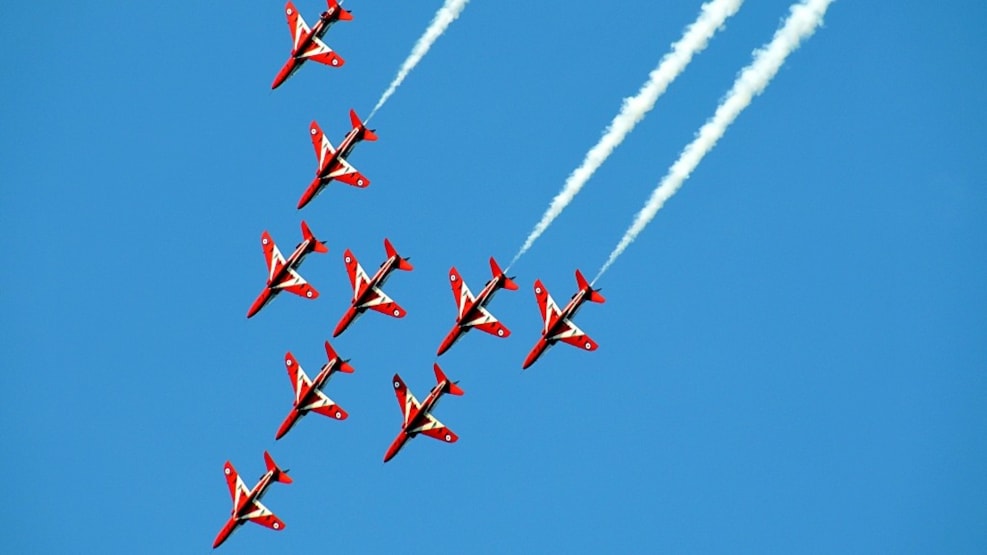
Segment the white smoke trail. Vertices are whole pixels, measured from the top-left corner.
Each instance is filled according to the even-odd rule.
[[[742,70],[730,90],[717,108],[713,117],[704,124],[693,141],[685,148],[650,197],[594,279],[593,284],[598,280],[650,222],[668,199],[674,195],[707,153],[712,150],[729,126],[752,101],[754,97],[762,93],[784,62],[787,56],[799,47],[801,41],[811,36],[820,24],[827,9],[833,0],[804,0],[790,7],[790,15],[776,32],[771,42],[754,52],[754,61]]]
[[[641,120],[652,110],[660,96],[687,66],[695,55],[703,50],[717,30],[722,27],[726,19],[735,14],[743,4],[743,0],[714,0],[703,5],[699,16],[684,32],[680,40],[672,45],[672,50],[664,56],[634,97],[625,98],[619,112],[613,119],[596,145],[587,152],[581,165],[569,175],[561,191],[553,198],[552,202],[509,265],[508,269],[527,251],[574,198],[589,179]]]
[[[383,94],[367,119],[369,121],[374,115],[386,102],[401,84],[406,77],[422,59],[436,41],[445,31],[452,22],[459,17],[469,0],[445,0],[444,4],[436,13],[432,21],[426,30],[416,43],[408,57],[402,65],[397,75],[388,88]]]

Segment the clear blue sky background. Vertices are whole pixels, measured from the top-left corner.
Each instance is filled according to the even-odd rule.
[[[3,4],[0,211],[6,261],[0,276],[3,553],[206,553],[231,508],[221,467],[230,458],[252,486],[268,448],[296,482],[271,489],[264,502],[288,524],[280,534],[247,524],[220,549],[229,553],[401,551],[405,552],[980,553],[987,551],[987,110],[987,46],[984,2],[835,2],[822,29],[799,50],[601,283],[609,302],[583,309],[576,321],[602,345],[594,354],[559,345],[523,374],[519,366],[540,332],[531,282],[540,277],[561,303],[574,291],[573,269],[595,273],[640,206],[761,44],[769,40],[790,5],[786,0],[750,1],[685,72],[551,229],[515,267],[522,290],[500,294],[490,307],[514,333],[503,341],[474,331],[438,361],[467,393],[444,401],[436,415],[462,437],[454,446],[419,437],[386,466],[380,462],[401,421],[388,381],[398,371],[421,399],[431,386],[435,350],[455,319],[446,273],[455,264],[476,292],[488,278],[487,257],[509,260],[572,169],[698,11],[700,2],[555,0],[520,4],[474,0],[373,121],[381,140],[358,146],[350,160],[374,182],[366,191],[334,184],[301,213],[293,208],[316,167],[306,128],[316,118],[335,142],[348,130],[348,109],[367,115],[441,2],[351,2],[355,20],[338,24],[325,38],[348,62],[342,70],[309,64],[276,92],[268,89],[291,44],[279,2],[44,2]],[[278,443],[272,439],[293,398],[281,357],[290,349],[312,375],[324,361],[322,347],[350,297],[341,252],[350,247],[370,271],[382,260],[385,235],[416,265],[413,273],[394,276],[385,289],[410,312],[403,321],[368,313],[334,343],[357,373],[335,377],[326,392],[352,414],[344,423],[310,415]],[[248,322],[244,316],[266,275],[258,236],[267,228],[286,252],[298,242],[303,217],[331,250],[309,258],[301,272],[322,294],[315,302],[283,295]],[[298,0],[303,16],[313,22],[324,3]]]

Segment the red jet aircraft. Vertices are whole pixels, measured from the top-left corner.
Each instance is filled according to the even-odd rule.
[[[401,257],[387,238],[384,238],[384,246],[388,257],[381,265],[373,277],[369,277],[348,248],[344,254],[344,260],[350,281],[354,291],[351,306],[343,316],[334,331],[333,337],[340,335],[352,322],[368,308],[398,318],[402,318],[406,315],[406,311],[385,294],[381,289],[391,272],[396,269],[407,271],[411,271],[413,267],[406,258]]]
[[[512,279],[506,276],[497,264],[495,259],[491,256],[490,265],[493,278],[487,282],[483,289],[475,298],[454,266],[450,269],[449,277],[453,293],[457,303],[458,312],[456,324],[446,337],[438,348],[437,355],[441,355],[449,349],[460,337],[474,328],[499,337],[506,337],[510,336],[510,331],[491,314],[485,307],[499,289],[517,290],[518,286]]]
[[[310,380],[294,356],[289,351],[285,356],[285,365],[294,390],[295,396],[293,408],[281,425],[276,435],[276,441],[286,434],[300,418],[304,416],[310,411],[339,420],[345,420],[349,415],[320,390],[328,383],[334,372],[352,373],[354,370],[347,360],[342,360],[326,340],[325,345],[328,361],[315,378]]]
[[[273,529],[277,531],[283,530],[285,524],[260,502],[272,480],[287,484],[292,483],[292,479],[287,475],[287,471],[279,469],[269,454],[265,450],[264,457],[267,470],[260,478],[254,488],[248,491],[244,483],[229,460],[225,463],[224,472],[230,493],[233,500],[233,507],[230,518],[216,537],[213,545],[214,549],[224,542],[236,529],[240,525],[247,521],[251,521]]]
[[[282,290],[311,299],[318,298],[318,292],[301,277],[297,272],[305,257],[312,252],[327,253],[328,249],[324,242],[317,240],[305,222],[301,221],[301,227],[303,239],[286,261],[268,232],[264,230],[261,241],[268,269],[267,285],[251,306],[247,314],[247,318],[252,317]]]
[[[353,20],[350,12],[341,8],[335,0],[327,0],[328,9],[320,15],[319,20],[311,30],[290,0],[285,6],[285,12],[292,37],[293,45],[290,57],[286,63],[279,72],[272,84],[274,90],[285,81],[309,59],[334,67],[341,67],[345,61],[321,40],[324,35],[336,21],[345,20]]]
[[[386,452],[384,459],[385,463],[395,456],[408,440],[420,433],[452,444],[458,440],[458,436],[430,414],[436,406],[442,395],[447,393],[459,396],[465,393],[455,382],[450,382],[438,365],[434,363],[434,368],[437,384],[430,392],[423,402],[419,403],[403,382],[397,373],[393,378],[393,384],[397,398],[403,414],[402,430]]]
[[[310,135],[318,160],[318,166],[315,177],[298,202],[297,208],[301,209],[320,193],[329,182],[334,179],[355,187],[364,188],[370,184],[369,180],[348,163],[346,159],[356,144],[364,140],[375,142],[378,138],[374,130],[367,129],[354,110],[350,110],[350,116],[352,128],[345,136],[340,144],[338,149],[334,148],[317,123],[313,121],[310,126]]]
[[[564,309],[560,310],[540,280],[536,280],[534,289],[544,323],[542,336],[528,355],[523,364],[523,370],[532,365],[547,348],[559,341],[590,351],[596,350],[598,345],[571,321],[582,304],[586,301],[605,303],[605,298],[597,291],[592,288],[578,269],[575,274],[579,289],[572,297]]]

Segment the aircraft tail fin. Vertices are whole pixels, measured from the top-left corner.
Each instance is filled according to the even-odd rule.
[[[270,452],[264,451],[264,457],[267,471],[273,472],[273,479],[281,483],[290,484],[294,480],[287,474],[287,470],[283,470],[278,467],[269,453]]]
[[[362,133],[361,139],[368,141],[376,141],[378,137],[375,132],[375,130],[367,129],[364,124],[357,115],[351,108],[350,113],[351,124],[354,129],[360,129]]]
[[[506,276],[493,257],[491,257],[490,260],[491,271],[494,278],[497,278],[504,274],[504,279],[503,288],[510,290],[517,290],[518,286],[514,279],[514,278]]]
[[[433,367],[437,381],[440,385],[444,380],[448,385],[448,393],[459,396],[464,395],[464,390],[457,385],[457,382],[451,382],[438,365],[436,362]]]
[[[351,12],[341,8],[341,6],[334,0],[327,0],[327,5],[329,10],[337,9],[339,11],[339,15],[338,19],[341,21],[348,21],[353,19]]]
[[[343,360],[331,345],[328,339],[325,343],[325,348],[327,356],[330,361],[335,359],[339,361],[338,371],[345,373],[353,373],[354,369],[348,362],[348,360]]]
[[[594,290],[587,281],[578,269],[575,272],[577,283],[579,289],[588,291],[587,300],[598,303],[604,303],[605,299],[599,292],[599,290]]]
[[[386,254],[388,258],[395,257],[397,258],[397,269],[406,271],[410,271],[414,268],[407,259],[400,256],[389,240],[385,237],[384,242]]]
[[[328,248],[324,242],[318,240],[314,235],[305,221],[301,221],[301,228],[303,236],[303,240],[312,240],[313,244],[313,251],[320,253],[328,253]]]

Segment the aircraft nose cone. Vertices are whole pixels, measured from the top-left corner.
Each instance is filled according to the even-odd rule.
[[[522,370],[529,368],[536,360],[540,354],[540,353],[536,351],[532,351],[526,358],[522,365]]]
[[[385,463],[392,459],[398,453],[405,443],[409,438],[405,432],[401,432],[398,436],[392,443],[388,449],[384,457],[383,462]]]
[[[264,305],[266,300],[266,296],[263,292],[254,302],[249,309],[247,313],[247,317],[248,319],[252,317],[259,312]]]

